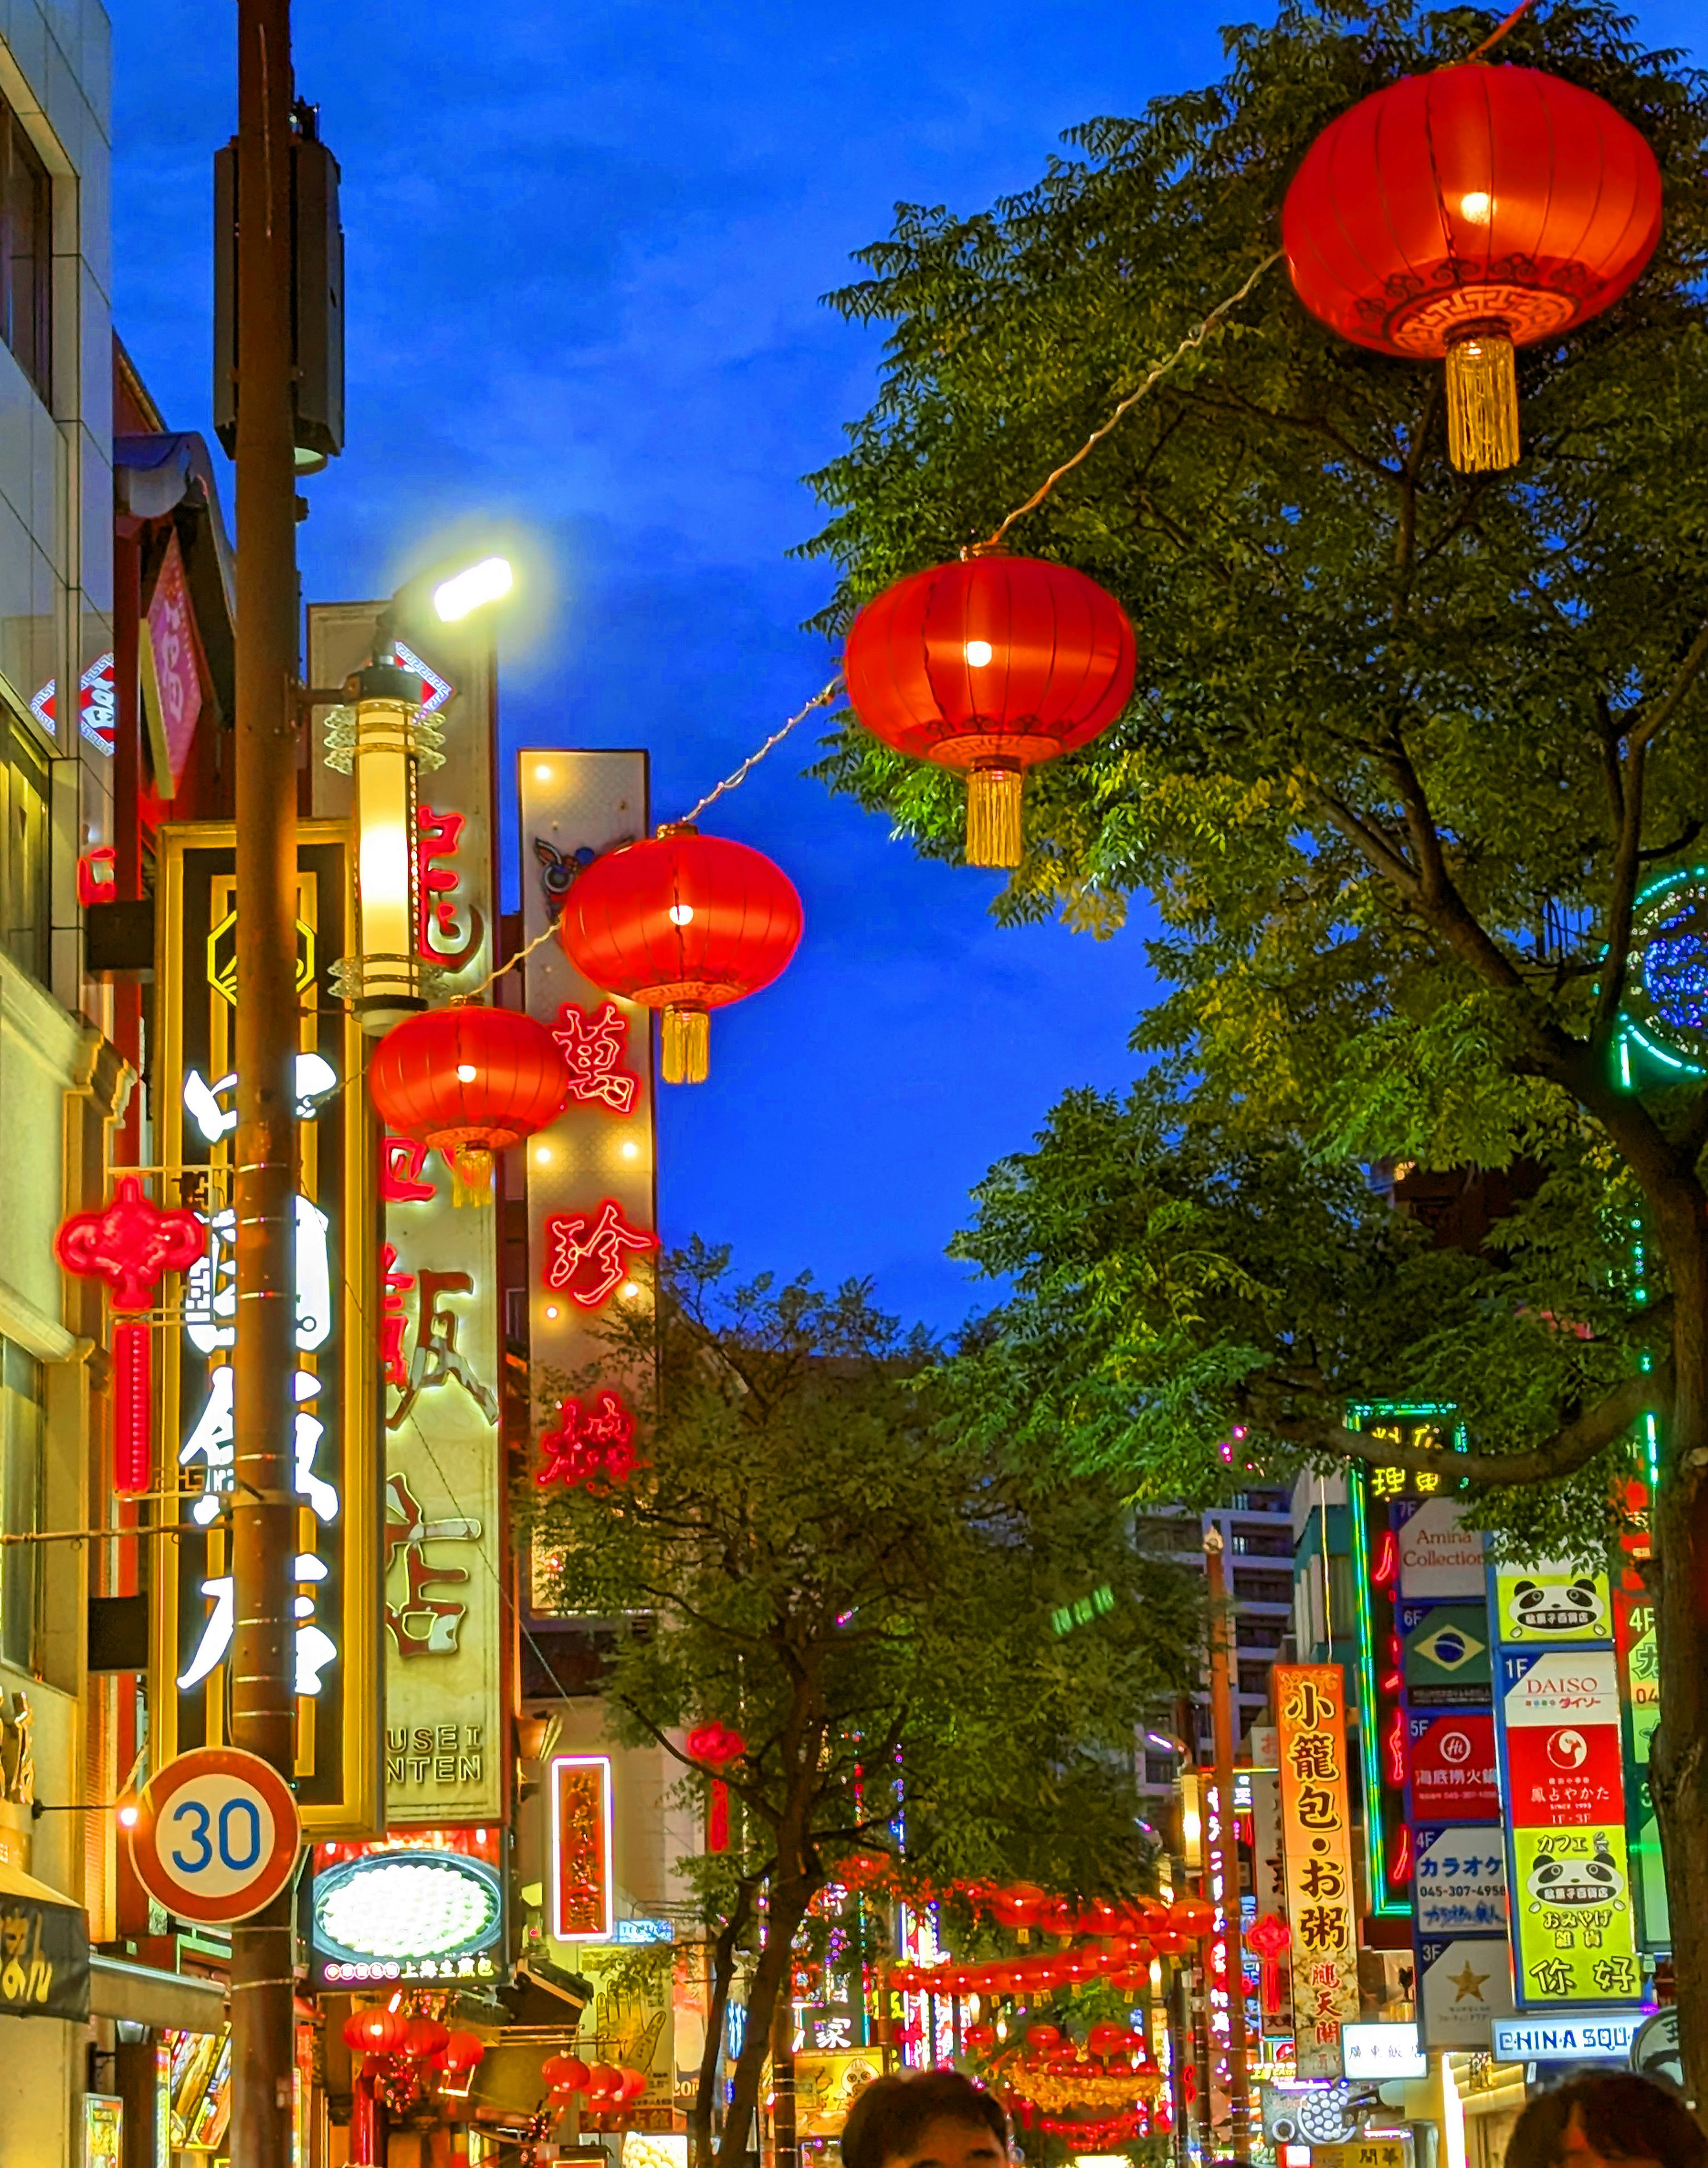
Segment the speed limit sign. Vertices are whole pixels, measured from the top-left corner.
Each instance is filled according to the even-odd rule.
[[[141,1796],[130,1841],[134,1871],[151,1895],[171,1913],[201,1924],[226,1925],[247,1918],[267,1905],[290,1882],[302,1837],[295,1794],[269,1764],[244,1750],[215,1747],[194,1750],[175,1759],[150,1781]]]

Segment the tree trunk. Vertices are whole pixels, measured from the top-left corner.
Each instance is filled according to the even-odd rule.
[[[746,2027],[716,2160],[717,2168],[735,2168],[746,2151],[748,2134],[758,2097],[761,2078],[769,2053],[771,2026],[779,2000],[786,1994],[795,1939],[822,1882],[808,1875],[787,1879],[774,1878],[769,1887],[765,1939],[753,1976],[748,2004]]]
[[[689,2117],[689,2153],[693,2168],[709,2168],[713,2158],[712,2129],[723,2041],[738,1946],[753,1918],[755,1883],[745,1879],[739,1884],[730,1916],[713,1943],[710,2002],[694,2101]]]
[[[1663,1427],[1662,1478],[1652,1505],[1660,1715],[1652,1746],[1651,1783],[1663,1842],[1686,2091],[1708,2112],[1708,1230],[1694,1214],[1687,1239],[1666,1244],[1675,1299],[1675,1390],[1671,1418]]]

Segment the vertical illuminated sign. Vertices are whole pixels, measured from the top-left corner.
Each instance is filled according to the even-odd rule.
[[[296,1213],[295,1433],[297,1740],[294,1774],[305,1825],[317,1836],[366,1834],[377,1819],[379,1501],[375,1348],[365,1325],[375,1283],[371,1119],[360,1085],[360,1034],[325,988],[350,938],[351,842],[343,823],[308,821],[299,828],[297,906],[300,1021],[295,1073],[300,1145]],[[226,1512],[235,1468],[231,1359],[237,1330],[232,1178],[237,1126],[234,1048],[237,947],[234,830],[226,823],[162,828],[157,857],[156,1126],[170,1204],[194,1208],[207,1225],[207,1248],[186,1273],[181,1311],[162,1336],[159,1392],[163,1458],[176,1467],[178,1496],[166,1501],[155,1582],[151,1757],[157,1769],[187,1749],[229,1740],[229,1655],[236,1616]]]
[[[651,1012],[591,985],[553,938],[534,950],[524,964],[527,1010],[555,1033],[572,1074],[571,1096],[563,1114],[526,1145],[529,1276],[528,1331],[536,1398],[530,1413],[534,1471],[540,1484],[625,1480],[635,1460],[635,1414],[642,1381],[616,1374],[599,1327],[617,1305],[651,1302],[657,1239]],[[601,853],[648,833],[647,765],[644,753],[570,752],[550,748],[525,751],[519,757],[522,925],[524,945],[548,933],[580,868]],[[543,1384],[596,1372],[591,1390],[539,1394]]]
[[[551,1868],[553,1933],[558,1941],[609,1942],[614,1934],[613,1796],[611,1762],[604,1756],[566,1756],[554,1758],[550,1764]]]
[[[377,1307],[366,1318],[385,1395],[381,1616],[385,1647],[384,1777],[388,1828],[495,1820],[503,1807],[501,1571],[503,1552],[498,1249],[503,1178],[476,1201],[458,1201],[453,1171],[444,1156],[403,1138],[380,1136],[375,1210],[383,1218]],[[416,940],[434,1006],[471,991],[492,970],[496,904],[493,681],[487,651],[448,635],[427,656],[400,643],[398,662],[421,677],[423,704],[443,736],[443,763],[421,773],[416,815]],[[309,611],[311,676],[317,685],[336,685],[367,662],[374,642],[375,605],[318,605]],[[345,814],[352,797],[349,779],[316,758],[316,805]]]
[[[1297,2075],[1302,2079],[1339,2076],[1341,2024],[1358,2017],[1357,1939],[1344,1673],[1341,1665],[1277,1666],[1274,1668],[1288,1916],[1292,1935],[1292,1978]]]

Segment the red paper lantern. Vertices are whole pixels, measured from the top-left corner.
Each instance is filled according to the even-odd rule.
[[[846,640],[844,672],[849,699],[863,725],[902,752],[968,774],[966,858],[971,864],[1008,867],[1020,862],[1022,780],[1026,768],[1086,745],[1119,716],[1131,696],[1136,662],[1133,629],[1121,605],[1089,577],[1068,566],[994,552],[916,572],[886,589],[859,612]]]
[[[1283,204],[1283,240],[1294,284],[1306,308],[1344,337],[1378,351],[1412,359],[1447,359],[1449,457],[1463,471],[1510,467],[1519,457],[1514,346],[1560,336],[1620,298],[1647,264],[1661,232],[1660,172],[1646,139],[1609,104],[1579,87],[1532,68],[1468,63],[1402,80],[1343,113],[1312,145]]]
[[[727,839],[702,835],[689,823],[662,826],[656,836],[606,852],[577,876],[558,920],[561,942],[573,963],[596,986],[662,1012],[662,1074],[669,1083],[698,1082],[707,1075],[710,1010],[746,997],[771,983],[788,964],[801,939],[803,921],[800,897],[785,874],[764,854]]]
[[[471,2032],[452,2030],[444,2044],[433,2059],[436,2066],[451,2074],[459,2075],[472,2070],[483,2059],[486,2051],[485,2043]]]
[[[618,2072],[619,2087],[618,2105],[625,2105],[639,2098],[646,2090],[649,2081],[647,2072],[624,2065]]]
[[[999,1925],[1011,1928],[1030,1927],[1036,1920],[1047,1899],[1045,1892],[1035,1884],[1021,1884],[992,1892],[988,1901],[991,1912]]]
[[[994,2026],[983,2022],[977,2022],[964,2027],[962,2037],[964,2043],[969,2049],[979,2053],[985,2053],[995,2047],[997,2036]]]
[[[400,2013],[381,2005],[355,2011],[345,2021],[342,2036],[354,2054],[385,2058],[402,2052],[406,2047],[410,2022]]]
[[[567,2095],[586,2092],[592,2075],[585,2062],[572,2055],[561,2054],[548,2059],[541,2065],[541,2077],[551,2091]]]
[[[448,2044],[450,2035],[448,2028],[438,2020],[427,2016],[416,2016],[408,2020],[406,2029],[405,2052],[416,2060],[427,2061],[439,2054]]]
[[[1175,1900],[1171,1908],[1171,1923],[1175,1931],[1189,1937],[1198,1937],[1210,1933],[1215,1923],[1215,1908],[1209,1900],[1200,1896],[1189,1895]]]
[[[1127,2049],[1129,2040],[1128,2031],[1125,2026],[1112,2021],[1105,2020],[1092,2024],[1088,2035],[1088,2045],[1093,2054],[1106,2057]]]
[[[465,1187],[483,1193],[490,1183],[492,1156],[521,1141],[556,1119],[569,1097],[570,1076],[561,1049],[548,1028],[520,1012],[466,1003],[408,1017],[386,1034],[374,1052],[369,1071],[369,1096],[388,1129],[448,1155]]]
[[[600,2111],[616,2103],[620,2093],[620,2073],[615,2067],[605,2063],[599,2063],[593,2066],[585,2091],[589,2109]]]
[[[1062,2036],[1059,2027],[1051,2023],[1040,2022],[1027,2027],[1024,2037],[1028,2046],[1040,2052],[1058,2047],[1062,2042]]]

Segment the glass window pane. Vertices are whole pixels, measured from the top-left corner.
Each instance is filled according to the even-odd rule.
[[[43,1478],[44,1431],[40,1365],[13,1342],[5,1342],[0,1365],[0,1518],[6,1533],[15,1534],[39,1532]],[[35,1670],[41,1581],[40,1545],[21,1544],[0,1546],[0,1656],[19,1670]]]

